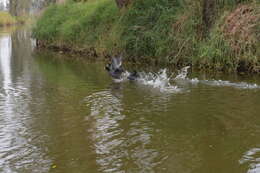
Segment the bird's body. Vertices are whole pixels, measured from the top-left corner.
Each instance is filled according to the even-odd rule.
[[[108,72],[110,76],[116,79],[121,79],[122,77],[122,73],[123,75],[124,70],[122,66],[122,59],[121,57],[117,58],[113,57],[112,60],[112,62],[106,65],[105,68]]]
[[[108,72],[111,77],[115,79],[122,79],[123,74],[125,71],[122,66],[122,58],[120,57],[117,58],[113,57],[111,63],[108,63],[105,67],[105,68]],[[130,74],[127,78],[128,79],[132,81],[136,80],[140,77],[138,73],[135,71],[131,73]]]
[[[138,73],[136,72],[138,71],[133,71],[135,72],[130,73],[130,75],[126,78],[132,81],[134,81],[138,79],[140,77]]]

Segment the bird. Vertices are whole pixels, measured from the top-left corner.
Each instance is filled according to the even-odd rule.
[[[108,63],[105,67],[105,68],[110,76],[115,79],[122,79],[123,75],[123,74],[125,71],[123,67],[122,66],[122,57],[120,56],[118,57],[112,57],[111,63]],[[140,76],[139,74],[135,69],[134,71],[130,73],[127,77],[128,80],[133,81],[137,80]]]
[[[138,72],[134,70],[131,74],[130,72],[130,74],[127,78],[128,80],[133,81],[137,80],[140,76]]]
[[[105,68],[108,72],[111,77],[115,79],[121,79],[122,77],[122,73],[123,75],[124,70],[122,66],[122,58],[121,56],[119,57],[113,57],[111,63],[108,63],[105,67]]]

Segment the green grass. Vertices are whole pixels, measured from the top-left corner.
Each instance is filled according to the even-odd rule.
[[[123,43],[123,47],[126,53],[131,56],[136,57],[148,56],[152,58],[161,56],[166,55],[166,52],[168,52],[167,47],[165,50],[165,45],[171,40],[168,36],[171,30],[171,26],[174,22],[175,15],[178,10],[177,7],[181,6],[177,1],[173,0],[161,0],[159,4],[157,0],[144,0],[142,1],[135,1],[131,8],[127,12],[122,18],[120,22],[123,28],[123,32],[121,36],[121,39]]]
[[[41,40],[49,41],[53,42],[57,41],[62,43],[93,47],[100,40],[104,33],[109,31],[115,20],[119,16],[119,12],[116,6],[112,0],[100,0],[98,1],[92,1],[88,3],[69,3],[62,5],[53,5],[47,9],[41,18],[37,23],[33,33],[35,37]]]
[[[135,57],[149,57],[157,61],[160,56],[166,57],[173,49],[168,45],[172,43],[173,38],[169,37],[169,34],[172,34],[172,25],[176,20],[176,13],[182,13],[180,9],[184,9],[185,5],[182,0],[150,0],[134,1],[130,8],[119,11],[115,4],[114,0],[101,0],[99,1],[92,1],[85,3],[73,3],[71,2],[64,5],[54,5],[48,8],[37,24],[33,32],[35,37],[41,40],[77,45],[90,46],[102,51],[106,51],[110,53],[117,52],[123,52],[132,58]]]
[[[234,52],[231,42],[225,36],[221,28],[225,23],[225,17],[229,14],[241,4],[250,4],[256,7],[260,5],[252,0],[229,0],[231,1],[218,0],[216,4],[217,11],[214,17],[214,22],[206,36],[205,36],[202,16],[203,6],[202,0],[135,0],[129,7],[119,10],[116,6],[114,0],[92,0],[84,3],[82,2],[77,3],[70,1],[62,5],[53,5],[48,8],[38,21],[33,31],[34,38],[47,42],[47,44],[64,45],[73,49],[90,48],[94,48],[99,55],[123,53],[129,60],[143,62],[165,64],[177,66],[192,65],[200,69],[208,69],[226,71],[235,71],[241,66],[241,62],[245,61],[247,63],[246,68],[251,69],[259,65],[259,52],[254,51],[257,41],[250,43],[250,49],[245,41],[240,46],[241,53]],[[257,29],[253,32],[257,33]]]
[[[259,47],[260,41],[259,32],[260,22],[250,23],[251,20],[259,21],[260,11],[259,5],[253,2],[248,5],[252,9],[254,9],[254,11],[248,14],[244,15],[245,17],[238,16],[232,17],[233,21],[228,22],[227,24],[226,17],[235,13],[235,10],[229,10],[222,14],[217,21],[213,27],[208,38],[204,40],[199,42],[198,53],[193,58],[193,64],[197,67],[201,69],[209,69],[221,71],[236,72],[245,72],[260,73],[260,56]],[[229,30],[226,31],[222,28],[229,24],[229,25],[233,26],[233,31]],[[229,34],[233,32],[235,34]],[[249,27],[254,25],[254,27]]]
[[[10,15],[10,14],[6,12],[1,12],[0,10],[0,26],[4,26],[11,25],[15,24],[16,22],[15,18]]]

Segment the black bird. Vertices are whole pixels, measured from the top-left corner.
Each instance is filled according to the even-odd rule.
[[[108,63],[105,67],[105,68],[108,72],[111,77],[115,79],[121,79],[122,77],[123,72],[125,72],[125,71],[122,66],[122,58],[120,57],[117,58],[113,57],[111,63]],[[137,80],[140,76],[138,72],[134,70],[127,78],[129,80],[133,81]]]
[[[122,75],[124,71],[123,67],[122,66],[122,58],[120,57],[117,58],[113,57],[112,60],[112,62],[106,65],[105,68],[108,72],[110,76],[116,79],[121,79]]]
[[[140,76],[137,71],[134,70],[131,74],[130,72],[130,74],[127,78],[132,81],[137,80]]]

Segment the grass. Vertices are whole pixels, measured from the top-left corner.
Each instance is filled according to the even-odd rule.
[[[212,18],[214,22],[205,35],[205,28],[202,15],[203,7],[202,0],[142,0],[134,1],[129,7],[119,10],[116,6],[114,0],[92,0],[84,3],[80,2],[77,3],[70,1],[62,5],[52,5],[47,9],[38,21],[33,31],[34,37],[48,44],[61,45],[65,45],[72,49],[82,49],[80,48],[94,49],[99,55],[110,54],[123,54],[130,60],[136,62],[162,64],[178,66],[191,65],[200,69],[209,69],[223,71],[241,71],[260,72],[257,68],[260,64],[259,49],[256,48],[259,43],[259,8],[259,3],[254,0],[232,0],[228,1],[220,0],[216,1],[216,12]],[[241,4],[249,5],[252,10],[248,15],[240,15],[239,10]],[[234,25],[237,27],[237,31],[230,35],[230,27]],[[249,24],[255,27],[248,28]],[[233,23],[228,22],[228,17]],[[239,39],[239,45],[235,40]],[[242,29],[239,24],[242,22]],[[241,18],[240,22],[236,21]],[[249,32],[241,32],[245,30]]]
[[[12,25],[16,23],[16,19],[9,14],[10,13],[0,11],[0,26],[5,26]]]
[[[33,32],[35,37],[41,40],[52,42],[57,42],[80,46],[85,46],[89,47],[98,46],[97,44],[105,32],[108,32],[113,24],[116,18],[118,18],[119,12],[115,4],[110,0],[101,0],[97,1],[92,1],[88,3],[69,3],[61,5],[53,5],[47,9],[41,18],[37,23],[36,27]]]
[[[245,72],[260,73],[260,53],[258,48],[260,42],[259,31],[260,23],[258,22],[260,19],[260,14],[259,7],[256,3],[252,3],[248,5],[239,5],[236,9],[227,11],[220,17],[214,26],[208,38],[199,43],[198,49],[199,51],[197,55],[193,57],[193,62],[197,67],[206,69],[205,68],[222,71],[241,72]]]

